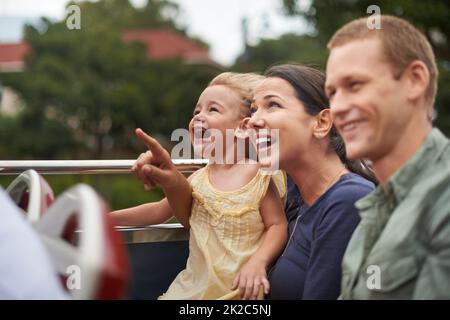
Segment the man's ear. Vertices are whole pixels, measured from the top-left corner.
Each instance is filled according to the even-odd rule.
[[[242,119],[235,130],[235,136],[239,139],[245,139],[249,137],[248,130],[249,128],[248,123],[250,119],[251,118],[247,117],[243,119]]]
[[[317,139],[321,139],[327,136],[333,126],[333,117],[329,108],[325,108],[327,109],[323,109],[320,113],[316,115],[315,122],[313,128],[313,134]]]
[[[426,91],[428,87],[430,80],[430,76],[429,71],[425,63],[419,60],[415,60],[406,68],[402,76],[402,77],[406,77],[407,82],[407,98],[411,100],[415,100],[419,99],[423,96],[425,100]]]

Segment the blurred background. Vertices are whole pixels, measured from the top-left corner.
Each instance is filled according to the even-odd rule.
[[[298,62],[324,68],[327,56],[326,43],[335,30],[353,18],[371,15],[366,11],[369,5],[378,5],[382,13],[404,17],[424,31],[434,47],[440,72],[439,85],[434,122],[446,135],[450,136],[450,2],[446,0],[332,0],[109,0],[87,1],[45,0],[0,0],[0,160],[109,159],[133,159],[146,149],[134,136],[134,128],[140,127],[157,138],[168,149],[175,143],[170,141],[170,133],[177,128],[186,128],[199,94],[213,77],[223,71],[245,71],[262,72],[271,65],[284,62]],[[162,191],[144,192],[141,184],[129,175],[99,176],[72,176],[46,176],[56,194],[78,182],[88,183],[103,195],[114,210],[162,198]],[[80,9],[80,28],[70,29],[67,22],[73,18],[73,12],[66,12],[66,8],[75,3]],[[14,177],[2,176],[0,184],[5,188]]]

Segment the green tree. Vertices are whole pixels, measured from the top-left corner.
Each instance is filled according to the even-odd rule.
[[[74,139],[72,139],[70,132],[67,128],[56,121],[47,119],[38,114],[28,113],[23,113],[18,116],[13,117],[9,116],[0,116],[0,159],[15,159],[36,158],[63,159],[67,158],[67,150],[74,149],[78,147]]]
[[[149,0],[145,7],[138,9],[132,6],[128,0],[105,0],[97,2],[77,2],[81,9],[81,30],[68,30],[65,20],[54,22],[43,18],[38,26],[26,26],[24,39],[31,45],[31,53],[27,56],[25,69],[22,73],[2,75],[1,82],[17,91],[25,104],[17,124],[23,123],[26,119],[35,118],[41,130],[32,132],[47,143],[27,150],[27,145],[14,146],[27,157],[39,156],[52,157],[59,155],[63,149],[70,158],[97,158],[117,156],[120,150],[135,150],[141,147],[134,142],[133,132],[135,127],[141,127],[151,133],[166,135],[176,128],[185,127],[200,92],[218,70],[208,66],[185,65],[180,59],[149,61],[145,54],[144,45],[136,43],[126,44],[121,39],[122,32],[129,28],[149,28],[164,27],[185,34],[183,30],[176,29],[173,18],[176,14],[177,6],[168,1]],[[10,136],[23,134],[29,127],[23,127],[19,133],[9,132]],[[12,147],[5,138],[0,143],[5,148]],[[62,141],[70,142],[57,146]],[[12,130],[18,127],[8,126]]]
[[[174,20],[177,14],[177,6],[168,1],[151,0],[142,8],[134,8],[128,0],[102,0],[96,2],[86,1],[77,3],[81,10],[81,29],[68,30],[65,20],[55,22],[42,17],[40,24],[26,27],[23,38],[31,46],[31,52],[26,58],[24,71],[19,73],[1,73],[0,80],[3,85],[12,88],[21,98],[23,105],[19,114],[14,117],[0,116],[0,159],[87,159],[135,157],[146,148],[134,136],[134,128],[140,127],[159,138],[167,138],[173,129],[186,127],[200,93],[218,71],[217,67],[201,65],[188,65],[179,59],[170,59],[159,61],[149,61],[143,45],[136,43],[125,44],[121,37],[123,30],[137,28],[167,28],[186,36],[185,30],[176,28]],[[144,192],[142,185],[131,176],[72,176],[47,177],[56,194],[79,182],[89,183],[105,197],[114,210],[161,198],[162,194],[159,189],[151,193]],[[11,179],[3,176],[0,182],[6,187]],[[207,46],[197,39],[191,39],[202,45]]]
[[[276,64],[294,62],[300,62],[304,64],[317,66],[323,69],[325,65],[326,57],[326,52],[321,44],[315,36],[290,34],[286,34],[277,39],[262,39],[257,45],[248,47],[245,53],[236,60],[234,68],[243,71],[252,71],[262,73],[270,66]]]

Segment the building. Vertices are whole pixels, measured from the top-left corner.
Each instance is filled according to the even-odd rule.
[[[209,57],[208,49],[176,32],[169,29],[133,29],[125,31],[122,35],[122,40],[127,43],[132,42],[140,42],[145,44],[147,57],[152,60],[181,58],[184,63],[189,64],[206,64],[221,68],[221,66]],[[24,61],[25,57],[31,48],[27,43],[23,42],[17,43],[0,43],[0,73],[9,72],[21,72],[24,67]],[[4,114],[13,114],[17,112],[20,101],[17,95],[10,89],[6,87],[2,87],[0,82],[0,112]]]
[[[186,38],[172,30],[166,29],[135,29],[125,31],[122,35],[123,42],[140,42],[145,44],[147,49],[147,57],[152,60],[180,58],[186,63],[191,64],[195,63],[202,64],[207,64],[218,65],[214,61],[210,59],[207,48],[203,47],[191,40]]]

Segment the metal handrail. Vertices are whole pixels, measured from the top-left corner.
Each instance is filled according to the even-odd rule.
[[[12,175],[19,174],[29,169],[33,169],[42,174],[107,174],[130,173],[132,167],[136,160],[134,159],[130,159],[126,160],[22,160],[0,160],[0,175]],[[208,159],[172,159],[172,161],[179,171],[183,173],[191,173],[204,166],[208,163]]]

